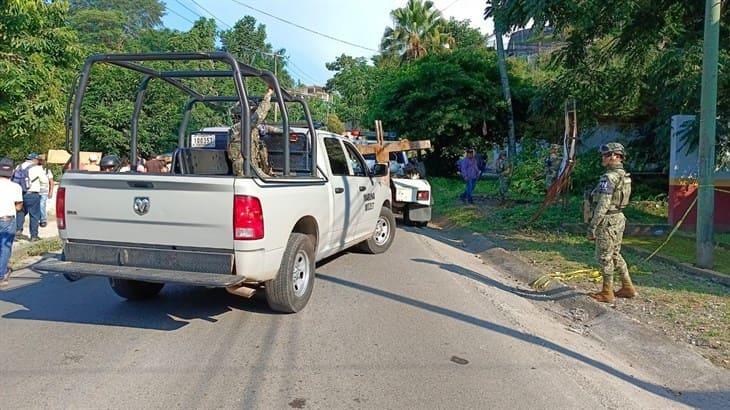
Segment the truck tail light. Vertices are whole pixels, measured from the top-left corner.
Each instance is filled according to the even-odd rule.
[[[430,192],[428,191],[418,191],[417,194],[417,200],[422,201],[426,201],[430,199]]]
[[[65,214],[66,216],[65,203],[66,199],[65,190],[64,186],[57,189],[56,200],[56,211],[57,227],[59,230],[66,229]]]
[[[233,218],[234,240],[255,240],[264,238],[264,219],[260,201],[257,197],[242,195],[234,196]]]

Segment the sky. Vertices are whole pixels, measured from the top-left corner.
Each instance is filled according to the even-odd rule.
[[[210,18],[215,15],[219,29],[227,29],[244,16],[249,14],[266,26],[268,38],[274,49],[285,48],[290,59],[289,71],[294,78],[306,84],[324,85],[333,73],[325,69],[325,63],[330,62],[343,53],[354,56],[372,57],[379,46],[385,27],[392,24],[389,14],[392,9],[404,6],[407,0],[165,0],[168,11],[163,20],[164,25],[169,28],[187,31],[200,16]],[[435,0],[434,5],[447,18],[453,17],[460,20],[471,19],[471,25],[485,34],[491,34],[492,24],[483,20],[484,0]],[[364,47],[360,48],[317,35],[285,23],[244,6],[244,4],[278,17],[333,37]]]

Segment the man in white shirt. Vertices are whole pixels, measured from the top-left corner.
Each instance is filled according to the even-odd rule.
[[[45,173],[47,178],[45,182],[41,179],[40,200],[40,227],[47,227],[47,204],[48,200],[53,198],[54,188],[54,177],[52,171],[47,167],[45,155],[39,155],[39,165]]]
[[[15,220],[17,211],[21,210],[23,205],[22,190],[20,186],[10,180],[14,170],[13,161],[7,158],[0,159],[0,287],[4,287],[8,285],[9,273],[9,263],[16,232],[16,225]]]
[[[27,160],[16,168],[15,175],[19,175],[20,171],[25,170],[27,174],[27,189],[23,194],[23,208],[17,214],[16,220],[17,228],[16,235],[18,239],[28,239],[23,233],[23,227],[26,214],[30,215],[30,241],[35,241],[39,240],[38,233],[41,215],[40,202],[41,202],[40,193],[42,184],[48,184],[47,176],[44,170],[38,164],[38,154],[32,153],[28,155]]]

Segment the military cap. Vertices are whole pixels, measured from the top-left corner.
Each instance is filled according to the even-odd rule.
[[[611,154],[615,153],[620,155],[625,156],[625,151],[624,146],[620,143],[614,142],[604,144],[599,148],[601,155]]]

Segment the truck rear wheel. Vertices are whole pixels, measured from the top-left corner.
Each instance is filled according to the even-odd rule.
[[[130,300],[136,300],[147,299],[156,296],[160,292],[164,285],[163,283],[155,283],[132,280],[113,278],[109,278],[110,285],[116,294],[123,298]]]
[[[315,276],[314,244],[308,236],[300,233],[292,233],[289,237],[279,270],[275,279],[266,282],[265,287],[266,298],[270,308],[276,311],[288,313],[294,313],[304,309],[313,291]]]
[[[359,248],[365,252],[373,254],[377,254],[385,252],[391,245],[395,235],[395,231],[396,223],[395,218],[391,210],[384,206],[382,208],[373,233],[370,238],[360,244]]]

